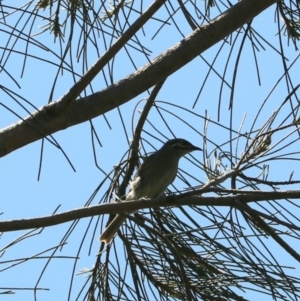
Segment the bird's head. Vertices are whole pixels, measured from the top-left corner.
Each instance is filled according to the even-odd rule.
[[[198,150],[203,150],[200,148],[195,146],[186,140],[181,138],[177,139],[173,139],[168,141],[163,145],[162,150],[163,150],[171,154],[181,157],[193,151]]]

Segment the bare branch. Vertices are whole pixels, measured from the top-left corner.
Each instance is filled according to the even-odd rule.
[[[211,197],[203,197],[199,195],[199,191],[190,192],[179,195],[161,197],[149,200],[147,199],[117,203],[103,204],[93,206],[86,208],[82,208],[54,215],[38,218],[9,221],[4,221],[0,222],[0,232],[21,230],[42,227],[52,226],[82,218],[106,214],[113,214],[125,212],[135,211],[140,209],[151,208],[176,207],[183,206],[216,206],[227,207],[229,206],[236,207],[236,202],[243,203],[259,202],[269,200],[297,199],[300,198],[300,190],[280,191],[256,191],[246,192],[235,190],[234,193],[240,192],[238,194],[233,196]]]
[[[4,129],[0,133],[0,157],[4,156],[13,151],[21,147],[58,131],[83,122],[96,117],[109,111],[125,103],[134,97],[163,80],[168,76],[181,68],[200,54],[218,42],[225,38],[231,33],[253,18],[268,7],[277,2],[276,0],[243,0],[234,5],[224,13],[209,23],[197,29],[190,35],[170,49],[166,51],[156,58],[151,62],[117,83],[112,85],[101,91],[78,100],[73,99],[71,102],[60,101],[54,102],[41,108],[30,116]]]

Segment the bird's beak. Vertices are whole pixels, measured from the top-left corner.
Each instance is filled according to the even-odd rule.
[[[193,145],[193,150],[196,150],[203,151],[201,148],[194,146]]]

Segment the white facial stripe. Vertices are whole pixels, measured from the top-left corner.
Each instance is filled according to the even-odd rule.
[[[181,142],[176,143],[171,146],[173,147],[176,148],[174,147],[185,148],[190,149],[191,147],[192,146],[188,144],[184,144],[181,140]]]

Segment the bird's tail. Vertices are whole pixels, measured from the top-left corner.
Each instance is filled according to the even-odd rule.
[[[109,244],[117,232],[120,227],[126,219],[126,217],[121,215],[117,215],[102,233],[99,239],[100,241],[106,243],[104,244]]]

